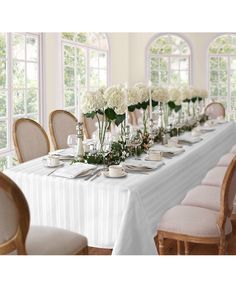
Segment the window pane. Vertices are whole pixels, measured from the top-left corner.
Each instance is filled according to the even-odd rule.
[[[219,74],[219,81],[224,82],[228,81],[227,80],[227,71],[220,71]]]
[[[151,71],[156,70],[160,69],[159,68],[159,58],[156,58],[152,57],[151,60]]]
[[[64,74],[64,82],[66,87],[74,87],[75,83],[74,72],[74,68],[70,67],[65,67]]]
[[[211,57],[210,60],[210,70],[218,70],[218,58]]]
[[[218,87],[217,83],[213,84],[215,83],[211,83],[210,90],[210,95],[213,96],[218,96]]]
[[[94,87],[98,87],[98,70],[96,69],[90,69],[90,86]]]
[[[27,113],[37,113],[38,111],[38,90],[36,89],[28,89],[27,92]]]
[[[231,96],[236,97],[236,83],[234,84],[232,84],[231,87]]]
[[[188,81],[188,76],[189,76],[187,71],[180,71],[180,80],[179,85],[181,85],[188,84],[189,80]]]
[[[28,36],[26,37],[27,53],[27,60],[33,61],[37,61],[38,57],[38,39],[36,37]]]
[[[160,65],[159,69],[162,70],[168,70],[168,58],[166,57],[161,57],[160,60]]]
[[[6,107],[7,93],[8,92],[0,90],[0,117],[6,117],[6,111],[7,113],[6,109],[7,105]]]
[[[37,88],[38,86],[38,65],[35,63],[28,63],[27,66],[27,88]]]
[[[33,120],[37,122],[39,121],[39,115],[37,114],[33,115],[29,115],[28,118]]]
[[[72,33],[64,32],[62,34],[62,38],[69,40],[73,40],[74,38],[74,34],[76,33]]]
[[[77,33],[76,36],[75,41],[79,42],[80,43],[87,43],[87,33]]]
[[[98,66],[98,52],[94,50],[90,50],[90,67],[92,67],[97,68]]]
[[[75,51],[74,47],[65,45],[64,48],[64,64],[69,66],[73,66],[74,64]]]
[[[6,58],[6,34],[4,33],[0,33],[0,59],[5,58]]]
[[[65,92],[65,107],[68,107],[75,106],[75,95],[74,90],[70,89],[66,89]]]
[[[218,81],[218,72],[216,71],[210,71],[210,80],[211,82],[215,82]]]
[[[178,85],[180,81],[179,76],[179,71],[171,71],[171,73],[170,78],[171,76],[170,80],[172,85]]]
[[[24,90],[14,90],[13,93],[13,111],[14,115],[23,114],[25,114],[24,99]]]
[[[107,66],[107,60],[106,53],[99,53],[99,67],[102,68],[106,68]]]
[[[188,68],[188,58],[179,58],[180,71],[181,70],[187,70]]]
[[[236,57],[231,57],[231,67],[229,68],[234,69],[236,70]]]
[[[2,62],[0,59],[0,88],[6,88],[7,85],[6,80],[7,82],[6,73],[6,61],[2,60]]]
[[[226,57],[220,57],[219,60],[219,69],[222,70],[227,70],[227,62],[228,62]]]
[[[21,88],[25,87],[25,62],[13,61],[13,86],[16,88]]]
[[[219,84],[219,96],[223,96],[227,97],[227,93],[228,95],[227,90],[227,83],[226,83],[223,82]]]
[[[7,168],[8,168],[8,162],[7,158],[8,160],[8,156],[2,156],[4,157],[0,157],[0,171],[2,171]]]
[[[99,73],[99,84],[100,88],[102,86],[107,86],[107,74],[106,70],[100,70]]]
[[[231,82],[236,83],[236,71],[231,71]]]
[[[154,85],[158,84],[159,80],[158,73],[157,71],[152,71],[151,74],[151,79],[152,85]]]
[[[7,146],[7,122],[5,121],[0,121],[0,149],[6,148]]]
[[[171,70],[179,70],[179,59],[177,58],[173,58],[169,59],[171,60]]]
[[[164,85],[162,84],[168,84],[168,72],[166,71],[161,71],[159,72],[160,80],[160,84]]]
[[[80,86],[84,87],[86,84],[86,53],[85,49],[81,48],[77,48],[76,50],[77,62],[77,83],[80,83]]]
[[[15,59],[19,59],[24,60],[25,58],[25,36],[23,35],[13,34],[12,39],[12,48],[13,58]]]

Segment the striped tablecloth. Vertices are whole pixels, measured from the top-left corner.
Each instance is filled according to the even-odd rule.
[[[202,135],[203,140],[191,146],[185,146],[185,152],[171,159],[164,160],[166,164],[148,175],[140,174],[129,174],[126,178],[110,179],[101,176],[91,182],[80,179],[68,179],[51,176],[47,176],[49,169],[44,167],[41,158],[30,161],[9,169],[4,172],[15,181],[23,191],[29,204],[31,215],[31,225],[46,225],[64,228],[81,233],[88,238],[89,246],[105,248],[113,248],[113,255],[140,255],[157,254],[153,238],[156,234],[157,226],[161,216],[167,209],[179,203],[183,198],[188,190],[200,182],[208,170],[214,166],[222,155],[228,152],[236,142],[236,123],[227,123],[216,126],[216,130]]]

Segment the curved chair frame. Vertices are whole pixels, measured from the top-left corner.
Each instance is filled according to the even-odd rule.
[[[0,171],[0,187],[3,187],[4,192],[8,194],[8,197],[12,199],[18,211],[19,218],[18,227],[15,235],[11,239],[4,243],[0,244],[0,255],[4,254],[8,254],[16,250],[18,255],[27,255],[26,247],[25,246],[26,238],[30,228],[30,212],[28,204],[26,199],[20,188],[16,184],[16,183],[7,176]],[[76,255],[88,255],[88,245],[85,248],[74,254]],[[0,220],[4,222],[4,219]],[[44,244],[47,245],[47,243]]]
[[[233,178],[233,174],[236,168],[236,155],[230,164],[226,172],[223,183],[221,189],[221,204],[218,221],[217,225],[219,229],[219,237],[199,237],[193,236],[158,230],[158,248],[160,255],[164,255],[164,238],[172,239],[177,241],[178,253],[180,249],[180,241],[184,241],[185,250],[185,254],[188,255],[189,253],[189,248],[188,243],[190,242],[194,243],[211,244],[217,244],[219,248],[219,255],[225,254],[225,250],[227,245],[227,242],[231,236],[231,234],[225,236],[225,226],[227,218],[230,218],[232,211],[228,209],[229,190],[232,178]]]
[[[216,104],[221,106],[223,110],[223,117],[225,117],[225,108],[223,104],[219,102],[212,102],[210,103],[206,106],[204,110],[204,114],[206,114],[207,109],[211,106]]]
[[[50,151],[50,144],[47,133],[46,132],[42,126],[37,122],[31,119],[27,118],[21,118],[14,121],[13,126],[13,141],[15,149],[19,162],[20,163],[21,163],[25,162],[23,158],[22,154],[20,150],[16,132],[18,125],[23,122],[30,122],[39,128],[42,132],[45,138],[47,145],[47,149],[49,153]]]

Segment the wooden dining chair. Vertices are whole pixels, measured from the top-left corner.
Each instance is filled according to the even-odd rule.
[[[37,255],[75,255],[73,254],[83,255],[88,254],[87,238],[79,234],[62,229],[52,227],[34,226],[30,227],[30,211],[25,197],[20,188],[8,177],[4,174],[0,172],[0,249],[0,254]]]
[[[16,120],[13,124],[13,141],[15,149],[19,162],[21,163],[43,156],[48,154],[50,150],[50,145],[48,137],[44,129],[40,124],[35,121],[31,119],[25,118],[21,118]]]
[[[219,211],[212,210],[196,206],[180,205],[174,207],[168,210],[163,216],[158,226],[158,244],[159,252],[162,256],[165,252],[165,239],[172,239],[177,241],[177,243],[184,242],[185,254],[189,255],[189,243],[216,244],[218,245],[218,250],[219,254],[225,254],[227,246],[227,244],[232,232],[232,226],[230,220],[233,207],[233,203],[236,192],[236,156],[227,169],[221,189],[220,194],[220,207]]]
[[[67,111],[63,110],[55,110],[50,113],[49,118],[49,129],[52,142],[55,150],[68,148],[67,141],[67,139],[68,135],[73,134],[77,134],[76,127],[76,125],[78,121],[76,117],[71,113]]]
[[[225,117],[225,109],[222,103],[217,102],[213,102],[209,104],[208,104],[205,109],[204,111],[205,115],[206,115],[211,119],[215,119],[220,116]]]

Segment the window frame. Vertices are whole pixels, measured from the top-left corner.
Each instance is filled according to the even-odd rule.
[[[6,88],[3,90],[7,91],[7,101],[6,99],[7,110],[6,117],[0,117],[0,121],[3,120],[7,122],[7,147],[0,150],[0,157],[7,157],[7,163],[11,165],[13,161],[10,156],[14,153],[14,146],[12,136],[12,129],[14,120],[16,116],[14,116],[13,97],[14,86],[13,83],[13,52],[12,41],[13,35],[23,35],[24,37],[29,36],[37,37],[37,61],[28,61],[25,56],[25,60],[19,61],[24,63],[27,67],[27,63],[37,63],[37,67],[38,69],[37,74],[37,78],[38,84],[36,89],[38,93],[38,113],[27,113],[20,115],[20,114],[16,117],[27,117],[31,115],[38,115],[38,122],[44,126],[45,120],[43,108],[44,108],[45,101],[43,95],[43,86],[42,61],[43,37],[42,33],[34,32],[10,32],[12,33],[5,32],[1,32],[6,34],[6,83],[7,81]],[[18,90],[27,91],[27,85],[23,87]],[[26,56],[26,42],[25,45],[25,50],[24,52]],[[27,105],[25,99],[24,97],[24,105]],[[27,82],[26,76],[24,84]],[[25,70],[25,76],[27,75]]]
[[[223,34],[218,34],[213,37],[209,42],[207,48],[207,80],[208,96],[209,94],[208,99],[212,99],[212,97],[214,101],[218,101],[225,100],[226,102],[227,104],[225,108],[226,112],[226,115],[230,115],[227,117],[231,118],[232,114],[235,121],[236,119],[236,107],[235,110],[232,110],[231,103],[231,97],[232,99],[231,90],[231,86],[232,82],[230,78],[232,78],[230,76],[232,71],[236,71],[236,69],[234,70],[231,69],[231,58],[235,57],[236,59],[236,52],[235,54],[227,53],[217,53],[213,54],[209,52],[210,47],[214,42],[217,38],[224,36],[230,36],[232,35],[236,37],[236,33],[221,33]],[[210,59],[213,58],[220,58],[223,57],[227,58],[227,81],[226,85],[228,93],[227,97],[225,97],[225,99],[221,96],[217,95],[218,96],[212,96],[210,87],[211,89],[210,72],[211,74],[210,65]],[[217,87],[219,87],[219,83],[217,82],[218,83]],[[220,71],[218,67],[217,71]],[[219,79],[219,74],[218,77]]]
[[[192,67],[193,59],[193,51],[191,41],[181,34],[175,33],[159,33],[154,35],[153,35],[149,41],[146,46],[145,56],[146,62],[145,60],[146,68],[146,81],[148,84],[150,80],[151,82],[151,57],[155,56],[158,58],[167,57],[168,59],[168,71],[167,69],[168,75],[168,83],[165,85],[171,85],[170,83],[170,79],[171,71],[177,71],[170,68],[171,64],[171,58],[188,58],[188,70],[176,70],[179,71],[187,71],[188,73],[188,85],[192,87],[193,75]],[[151,54],[150,52],[150,48],[153,43],[157,38],[161,37],[164,36],[176,36],[180,38],[184,41],[185,41],[188,46],[190,51],[190,55],[178,54]]]
[[[107,86],[109,86],[110,82],[110,45],[109,38],[106,32],[104,34],[106,37],[108,48],[107,50],[91,45],[89,45],[72,40],[64,39],[61,33],[61,56],[62,62],[61,60],[62,66],[62,99],[61,104],[62,102],[62,108],[70,111],[71,109],[75,109],[75,116],[78,113],[79,99],[75,99],[75,106],[66,107],[65,104],[65,92],[64,71],[65,67],[64,60],[64,46],[66,45],[70,46],[74,48],[81,48],[85,50],[86,66],[86,79],[85,90],[89,91],[91,87],[90,82],[90,77],[89,77],[91,69],[95,69],[99,71],[104,69],[107,73],[106,78]],[[90,52],[94,50],[100,52],[102,52],[106,54],[106,69],[100,68],[99,66],[97,67],[99,68],[90,66]],[[78,92],[78,83],[74,83],[74,89],[75,97]]]

